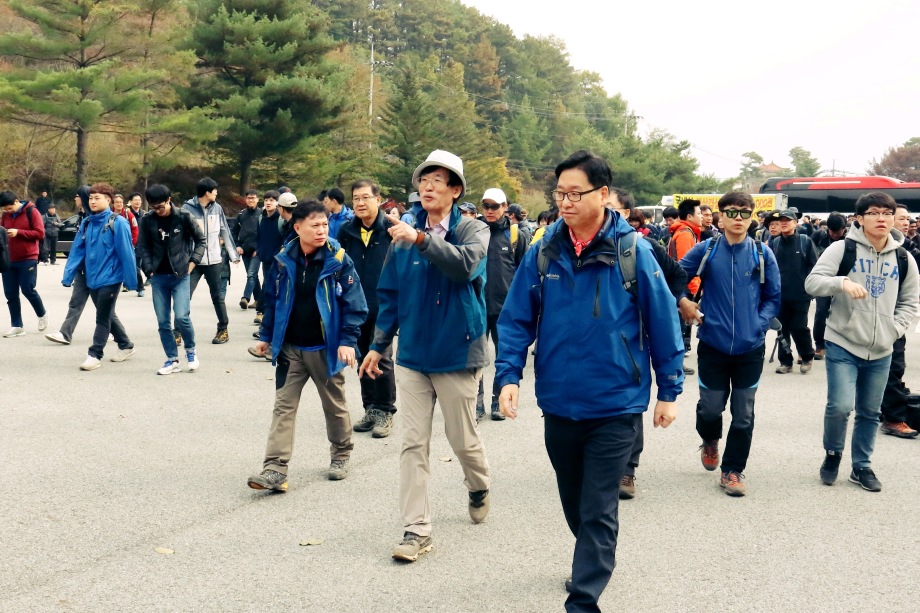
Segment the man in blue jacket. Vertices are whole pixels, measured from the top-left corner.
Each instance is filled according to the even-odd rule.
[[[414,226],[398,220],[388,230],[392,240],[377,288],[378,312],[374,337],[358,375],[381,376],[380,359],[399,331],[396,361],[404,439],[400,460],[400,505],[404,526],[403,540],[391,554],[396,559],[411,562],[432,549],[432,529],[428,494],[430,442],[435,401],[440,403],[447,438],[462,467],[469,498],[468,511],[473,523],[481,523],[488,516],[490,471],[475,417],[476,392],[482,368],[488,364],[484,280],[489,231],[483,222],[462,216],[456,203],[466,190],[462,159],[451,153],[436,149],[413,173],[412,182],[420,191],[423,208]]]
[[[321,203],[311,200],[299,205],[292,213],[293,226],[299,240],[290,242],[277,256],[263,287],[264,311],[256,350],[262,355],[271,348],[273,362],[276,366],[275,403],[262,472],[249,478],[248,484],[252,489],[286,491],[288,466],[293,450],[295,421],[303,387],[312,378],[319,395],[325,417],[327,434],[331,447],[331,461],[327,474],[329,480],[342,480],[348,475],[348,461],[352,450],[351,423],[345,396],[343,368],[356,366],[356,347],[360,326],[367,316],[367,305],[353,262],[335,240],[328,238],[328,220],[326,211]]]
[[[553,193],[562,218],[548,227],[540,242],[528,251],[514,279],[498,321],[499,343],[495,378],[501,387],[500,410],[513,420],[517,415],[519,386],[530,345],[538,339],[534,368],[537,403],[543,412],[546,449],[554,469],[565,518],[576,539],[566,611],[600,611],[597,603],[614,570],[618,525],[618,491],[642,416],[650,401],[651,363],[655,371],[658,390],[653,425],[667,428],[676,417],[676,398],[682,392],[684,351],[675,303],[649,244],[641,240],[635,243],[636,296],[625,288],[617,257],[620,241],[631,239],[635,230],[618,214],[605,208],[613,175],[605,160],[586,151],[576,152],[556,167],[557,186]]]
[[[687,323],[699,323],[698,366],[700,397],[697,407],[697,431],[702,439],[701,459],[705,470],[713,471],[719,467],[718,441],[722,436],[722,415],[730,398],[731,422],[721,466],[720,485],[729,496],[744,496],[743,474],[750,450],[754,423],[754,400],[763,367],[766,333],[780,309],[781,293],[779,270],[772,250],[747,235],[754,209],[753,197],[743,192],[730,192],[721,197],[718,204],[723,223],[723,236],[709,239],[691,249],[679,262],[690,277],[696,277],[705,258],[700,279],[701,287],[705,287],[700,304],[685,296],[680,302],[681,313]]]
[[[110,332],[114,332],[119,349],[110,360],[121,363],[135,352],[134,346],[121,326],[113,327],[112,322],[116,302],[121,290],[122,284],[130,290],[137,290],[136,263],[130,227],[126,219],[110,210],[115,195],[114,188],[105,183],[97,183],[90,187],[88,201],[89,213],[82,222],[74,239],[64,272],[62,283],[66,287],[71,287],[80,268],[84,266],[86,284],[89,289],[89,294],[96,308],[96,326],[86,360],[80,365],[80,369],[88,371],[99,368]]]

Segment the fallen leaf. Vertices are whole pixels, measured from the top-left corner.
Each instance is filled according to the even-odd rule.
[[[451,462],[452,460],[452,458],[448,456],[444,457],[442,457],[441,456],[440,461],[445,462]]]
[[[157,547],[156,549],[155,547],[155,552],[161,554],[171,554],[175,553],[174,550],[168,548],[162,547]]]
[[[323,539],[315,538],[310,538],[300,542],[300,546],[315,546],[320,545],[324,542]]]

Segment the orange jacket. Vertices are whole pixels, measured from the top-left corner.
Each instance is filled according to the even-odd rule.
[[[679,262],[700,240],[701,227],[687,220],[679,220],[670,226],[669,230],[671,235],[671,240],[669,246],[669,254]],[[688,283],[688,289],[691,295],[695,295],[700,285],[700,279],[694,276]]]

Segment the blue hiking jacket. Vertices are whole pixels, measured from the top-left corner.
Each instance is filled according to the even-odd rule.
[[[520,382],[530,346],[536,338],[535,385],[538,406],[546,413],[574,420],[600,418],[645,411],[650,401],[651,379],[650,360],[655,372],[659,401],[675,401],[682,390],[684,350],[675,303],[649,243],[640,239],[636,244],[636,297],[623,288],[623,277],[617,264],[618,242],[635,231],[620,215],[608,210],[598,237],[580,257],[576,257],[563,219],[549,226],[541,240],[528,251],[514,279],[498,321],[498,357],[496,361],[496,381],[499,387]],[[541,284],[537,263],[542,242],[549,262]]]
[[[325,261],[317,283],[316,298],[322,321],[326,348],[327,376],[333,376],[344,368],[345,364],[337,359],[339,346],[356,347],[361,325],[367,316],[367,307],[362,289],[352,261],[346,253],[340,262],[335,256],[341,246],[333,239],[328,239],[325,247],[317,251]],[[263,289],[264,308],[262,321],[259,332],[260,340],[271,344],[273,365],[278,359],[293,306],[297,251],[300,247],[299,241],[292,241],[276,256]]]
[[[779,313],[781,298],[780,275],[773,251],[764,245],[765,282],[761,286],[759,257],[755,241],[748,236],[740,243],[731,246],[723,236],[713,249],[703,271],[702,279],[703,287],[700,309],[704,316],[697,335],[699,340],[728,355],[744,354],[764,344],[771,320]],[[701,261],[711,241],[718,239],[712,238],[696,245],[679,261],[689,278],[695,277]]]
[[[120,283],[130,290],[137,290],[137,272],[134,249],[132,243],[130,226],[127,220],[108,209],[87,215],[81,223],[73,242],[65,267],[62,284],[67,287],[71,286],[80,267],[85,265],[87,287],[93,289]],[[114,214],[113,223],[109,224],[109,220]]]

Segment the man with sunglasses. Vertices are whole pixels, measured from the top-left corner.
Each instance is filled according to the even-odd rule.
[[[487,258],[486,295],[487,333],[491,338],[497,354],[498,340],[497,322],[516,271],[526,253],[529,242],[528,238],[506,213],[509,207],[505,192],[498,188],[489,188],[484,193],[482,201],[483,219],[490,228],[490,239]],[[493,381],[491,404],[491,420],[500,422],[506,418],[499,412],[498,399],[500,389],[495,386]],[[485,415],[483,378],[480,377],[476,411],[477,422],[481,420]]]
[[[698,322],[698,371],[700,399],[697,405],[696,429],[702,440],[701,459],[705,470],[713,471],[720,466],[718,445],[723,433],[722,415],[728,402],[732,417],[721,465],[720,487],[730,496],[744,496],[744,472],[750,451],[754,424],[754,400],[763,368],[766,332],[779,311],[781,290],[779,269],[772,251],[748,236],[754,208],[753,197],[743,192],[730,192],[721,197],[718,204],[723,226],[723,236],[708,239],[690,250],[679,262],[690,277],[698,277],[702,299],[698,304],[687,293],[679,305],[682,317],[687,323]]]

